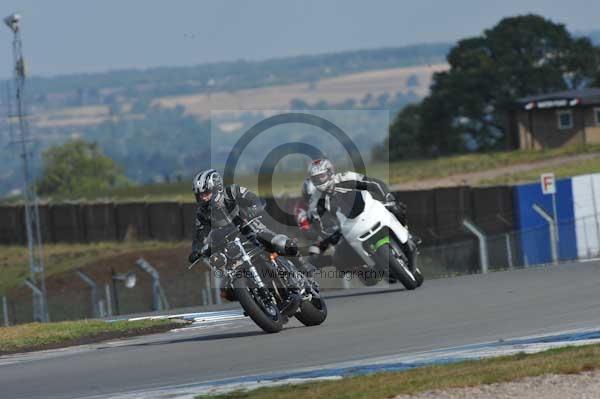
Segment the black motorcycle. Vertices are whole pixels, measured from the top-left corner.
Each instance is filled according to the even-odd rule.
[[[263,245],[256,238],[243,235],[239,232],[244,226],[229,225],[223,228],[213,229],[210,234],[211,252],[209,263],[216,276],[221,278],[223,288],[233,293],[233,299],[239,301],[245,312],[258,326],[268,333],[280,332],[292,315],[306,326],[320,325],[327,318],[327,308],[324,300],[320,294],[318,284],[298,271],[291,261]],[[251,224],[257,217],[247,222],[247,226]]]

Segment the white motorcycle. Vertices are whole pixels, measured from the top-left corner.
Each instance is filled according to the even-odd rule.
[[[359,257],[353,263],[357,261],[367,270],[375,272],[377,276],[400,281],[407,290],[415,289],[423,284],[424,278],[416,263],[416,259],[409,260],[408,246],[411,239],[409,232],[387,208],[395,204],[391,203],[385,204],[374,199],[368,191],[340,190],[336,189],[336,206],[335,213],[339,226],[339,230],[346,242],[354,251],[353,258]],[[331,204],[325,204],[330,209]]]

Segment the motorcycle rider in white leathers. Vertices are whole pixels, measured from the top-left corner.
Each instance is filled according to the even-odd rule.
[[[377,200],[389,204],[388,209],[398,220],[402,225],[406,226],[406,206],[397,200],[389,190],[386,184],[377,179],[369,178],[361,174],[349,171],[342,173],[336,173],[333,164],[327,159],[318,159],[312,161],[308,169],[309,178],[315,190],[307,201],[308,205],[307,218],[311,225],[318,226],[327,231],[333,230],[331,224],[335,223],[334,210],[331,204],[336,201],[336,194],[356,190],[367,190]],[[322,252],[331,245],[335,245],[340,238],[340,234],[321,234],[321,238],[310,248],[310,252],[315,255]],[[408,260],[412,264],[416,250],[416,245],[412,237],[407,244]]]

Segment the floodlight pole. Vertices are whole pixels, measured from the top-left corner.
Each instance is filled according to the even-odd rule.
[[[3,316],[4,322],[4,326],[7,327],[10,325],[9,319],[8,308],[8,304],[7,297],[3,295],[2,300]]]
[[[9,124],[12,124],[11,118],[18,117],[19,139],[14,142],[20,144],[23,173],[23,191],[25,214],[25,219],[29,253],[30,279],[26,284],[35,286],[33,298],[33,320],[47,323],[49,319],[46,295],[45,278],[43,258],[43,249],[37,196],[33,176],[33,170],[30,159],[31,155],[28,145],[30,138],[24,107],[24,93],[26,78],[26,69],[23,55],[20,24],[21,17],[17,14],[12,14],[4,19],[5,24],[10,28],[14,35],[12,46],[14,62],[13,74],[14,78],[17,113],[13,115],[9,112]]]

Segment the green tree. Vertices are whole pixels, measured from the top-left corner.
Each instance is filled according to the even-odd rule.
[[[428,113],[423,115],[423,129],[442,129],[449,132],[453,140],[458,140],[462,143],[458,145],[448,143],[440,136],[432,143],[433,149],[443,153],[473,147],[481,150],[503,147],[508,125],[508,112],[517,99],[524,96],[580,87],[593,75],[597,65],[597,53],[589,38],[574,38],[563,24],[558,24],[537,15],[527,15],[502,19],[494,28],[485,31],[483,36],[461,40],[448,54],[450,70],[436,75],[427,109]]]
[[[594,47],[588,38],[574,38],[562,24],[558,24],[537,15],[525,15],[503,19],[491,29],[485,31],[482,36],[469,38],[460,41],[451,50],[447,57],[450,68],[447,72],[435,73],[430,94],[423,102],[419,109],[420,117],[419,133],[416,138],[422,154],[432,156],[476,150],[481,151],[506,148],[509,112],[518,98],[560,90],[578,88],[588,84],[597,72],[600,58],[598,49]]]
[[[420,157],[422,154],[417,139],[419,134],[421,121],[420,120],[420,106],[416,104],[410,104],[403,108],[397,115],[390,126],[389,131],[389,139],[383,144],[374,148],[373,153],[373,157],[380,160],[395,160]]]
[[[49,148],[43,152],[43,173],[39,183],[39,193],[45,195],[52,195],[71,196],[91,194],[96,194],[122,184],[127,184],[127,180],[124,176],[121,168],[110,158],[104,155],[96,143],[89,143],[80,139],[76,139],[59,146]]]

